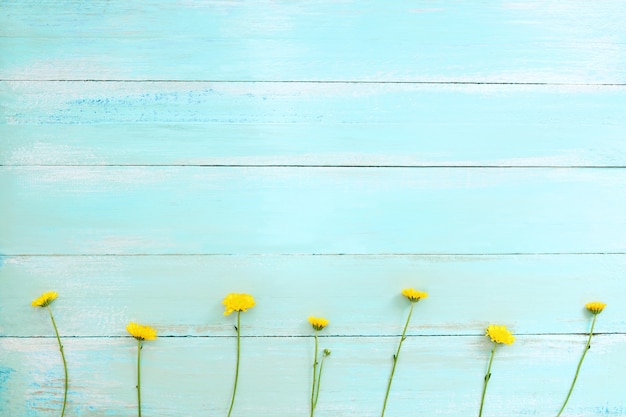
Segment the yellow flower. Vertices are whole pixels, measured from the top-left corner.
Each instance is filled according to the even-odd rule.
[[[253,296],[249,294],[230,293],[226,296],[222,302],[225,306],[225,310],[224,315],[228,315],[235,311],[241,311],[245,312],[246,310],[255,306],[255,302]]]
[[[57,297],[58,293],[53,291],[49,291],[44,293],[40,296],[34,300],[32,302],[32,306],[39,307],[46,307],[52,303]]]
[[[504,325],[501,326],[497,325],[489,325],[486,330],[486,336],[489,336],[493,342],[506,344],[510,345],[515,341],[515,337],[508,331]]]
[[[324,318],[320,318],[311,316],[307,318],[309,322],[315,330],[321,330],[325,327],[326,327],[329,322],[330,321]]]
[[[418,291],[412,288],[402,289],[402,294],[412,302],[414,303],[419,301],[420,299],[429,297],[427,296],[429,295],[425,292]]]
[[[590,302],[585,305],[586,309],[588,310],[595,315],[601,313],[606,306],[606,304],[598,301],[594,301],[596,302]]]
[[[142,325],[132,322],[130,322],[126,327],[127,331],[137,340],[153,340],[157,338],[157,334],[155,329],[151,327],[146,325]]]

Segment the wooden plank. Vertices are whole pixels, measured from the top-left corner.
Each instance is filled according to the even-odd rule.
[[[0,251],[5,254],[199,254],[422,253],[462,254],[467,253],[587,253],[624,252],[624,227],[626,171],[621,169],[522,169],[324,168],[108,167],[5,167],[0,170]]]
[[[365,123],[249,123],[140,123],[60,125],[52,124],[0,125],[0,164],[13,166],[36,165],[217,165],[368,166],[546,166],[556,167],[626,166],[626,142],[622,139],[626,127],[619,123],[603,124],[604,115],[587,115],[586,121],[562,114],[560,122],[552,124],[534,123],[534,113],[519,117],[519,125],[470,120],[471,114],[465,114],[467,123],[452,115],[449,122],[428,122],[417,114],[413,122],[371,124]],[[523,121],[529,122],[521,127]]]
[[[0,16],[0,50],[7,51],[0,62],[0,79],[142,79],[277,80],[350,80],[611,83],[626,83],[623,23],[626,19],[626,12],[620,0],[597,2],[520,1],[514,2],[407,2],[299,1],[278,4],[268,0],[243,2],[208,1],[146,1],[139,4],[104,1],[55,1],[31,3],[3,1]]]
[[[157,417],[221,415],[226,413],[232,387],[235,353],[235,338],[166,338],[146,343],[142,355],[142,401],[144,414]],[[464,416],[477,414],[490,345],[486,337],[409,337],[404,344],[387,409],[388,416],[409,415],[416,409],[428,416]],[[586,339],[584,335],[519,337],[516,342],[497,351],[485,404],[485,415],[505,415],[513,417],[555,415],[564,399]],[[242,363],[234,416],[248,415],[281,417],[307,414],[310,391],[312,338],[243,338],[242,343]],[[70,372],[69,415],[136,416],[135,372],[136,344],[133,339],[68,339],[64,341]],[[378,416],[380,412],[397,338],[322,338],[320,344],[333,350],[324,369],[324,376],[316,416]],[[2,374],[4,382],[0,387],[0,406],[7,415],[33,416],[52,415],[61,408],[63,375],[55,339],[0,339],[0,349],[3,353]],[[600,416],[624,414],[626,401],[620,390],[614,388],[624,382],[626,336],[622,335],[597,335],[594,340],[568,407],[568,415]]]
[[[409,333],[420,335],[479,335],[490,322],[506,323],[517,334],[581,333],[588,330],[591,315],[582,307],[587,302],[600,299],[609,304],[595,328],[600,333],[626,332],[626,306],[620,301],[626,291],[623,275],[626,264],[626,255],[442,256],[182,256],[66,256],[6,257],[0,273],[3,290],[0,294],[0,336],[49,336],[53,334],[47,314],[30,306],[30,301],[43,292],[53,289],[60,294],[53,308],[62,333],[69,336],[124,336],[126,323],[131,320],[153,324],[163,336],[232,336],[233,317],[224,317],[221,300],[229,292],[248,292],[255,296],[257,306],[244,315],[245,334],[257,336],[305,336],[311,333],[306,318],[311,315],[322,315],[332,320],[324,335],[346,336],[351,335],[387,336],[400,334],[410,304],[399,294],[402,288],[413,287],[427,291],[431,296],[417,304]]]
[[[7,165],[208,164],[281,165],[528,166],[626,166],[625,115],[626,87],[469,86],[279,83],[27,83],[0,82],[0,107],[4,108],[4,118],[0,124],[0,164]]]

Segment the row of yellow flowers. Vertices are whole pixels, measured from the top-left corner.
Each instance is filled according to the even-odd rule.
[[[237,311],[237,316],[235,329],[237,336],[236,365],[233,390],[227,416],[230,417],[235,403],[240,364],[241,330],[241,313],[255,306],[255,300],[251,294],[229,293],[222,302],[225,307],[224,316]],[[313,373],[310,406],[310,417],[314,416],[319,396],[324,361],[331,353],[329,349],[325,349],[319,354],[318,332],[324,329],[330,321],[321,317],[309,316],[308,320],[314,331],[314,342]],[[489,337],[493,343],[489,359],[487,371],[483,381],[483,388],[478,416],[482,417],[483,408],[488,384],[491,378],[491,371],[496,349],[499,344],[512,345],[516,339],[505,325],[492,325],[487,326],[485,336]],[[393,357],[391,372],[389,378],[380,417],[384,417],[393,379],[403,343],[406,339],[406,334],[415,305],[419,301],[428,297],[428,293],[409,288],[402,290],[402,294],[410,303],[410,308],[397,349]],[[153,327],[131,322],[125,327],[127,331],[137,342],[137,394],[138,416],[141,417],[141,353],[144,341],[157,339],[157,332]],[[59,346],[65,373],[63,408],[60,417],[64,416],[67,402],[68,382],[68,368],[57,326],[50,305],[59,296],[55,291],[49,291],[32,301],[32,306],[46,308],[49,313]],[[579,362],[572,382],[564,402],[556,417],[561,415],[567,404],[573,391],[584,359],[590,346],[597,317],[603,310],[607,304],[596,301],[585,304],[586,309],[592,314],[593,318],[587,342]]]

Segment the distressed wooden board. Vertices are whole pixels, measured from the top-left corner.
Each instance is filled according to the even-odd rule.
[[[60,295],[53,307],[62,334],[73,336],[123,336],[128,320],[150,323],[164,335],[191,336],[232,336],[234,317],[223,317],[222,299],[228,292],[249,292],[255,296],[257,306],[244,315],[245,334],[260,336],[309,335],[311,329],[305,318],[311,315],[322,315],[332,321],[323,334],[340,336],[357,335],[399,335],[410,304],[399,294],[402,288],[413,287],[427,291],[431,296],[417,304],[409,333],[423,335],[479,335],[490,322],[505,323],[517,334],[583,333],[589,329],[590,316],[583,306],[586,302],[600,299],[609,304],[595,330],[602,333],[626,332],[626,307],[621,299],[626,292],[626,255],[440,256],[266,256],[100,256],[6,257],[0,272],[0,336],[51,336],[52,331],[47,314],[30,306],[30,301],[43,292],[54,288]]]
[[[144,415],[162,417],[225,415],[229,403],[234,371],[235,338],[166,338],[146,343],[142,355],[142,398]],[[390,416],[407,415],[412,409],[429,416],[460,416],[477,415],[490,346],[486,337],[409,337],[404,343],[386,414]],[[520,337],[514,345],[501,347],[496,353],[484,411],[486,416],[554,416],[564,399],[586,340],[585,335]],[[240,382],[233,416],[281,416],[308,415],[313,340],[309,338],[243,338]],[[132,338],[104,339],[79,338],[64,340],[70,375],[69,416],[136,416],[135,378],[136,344]],[[333,351],[327,361],[316,416],[378,416],[380,412],[397,337],[321,338],[321,345]],[[0,339],[3,361],[0,370],[4,382],[0,387],[0,405],[5,415],[40,416],[55,415],[61,407],[63,374],[55,339]],[[623,386],[626,366],[626,337],[597,335],[594,339],[568,407],[569,416],[618,416],[626,412],[626,400],[617,386]]]
[[[162,83],[0,82],[0,104],[4,116],[0,125],[0,163],[5,165],[66,164],[143,164],[345,165],[496,166],[626,166],[626,146],[622,133],[626,130],[626,87],[486,86],[295,83]]]
[[[529,115],[524,128],[520,125],[481,121],[465,124],[425,121],[416,113],[415,122],[370,124],[366,123],[287,123],[283,124],[263,123],[240,124],[218,123],[83,124],[71,125],[44,124],[22,125],[0,125],[0,164],[5,165],[223,165],[360,166],[549,166],[555,167],[626,166],[626,141],[622,138],[626,127],[617,122],[609,124],[585,124],[573,115],[567,125],[555,124],[533,124],[535,113]],[[599,114],[598,123],[606,116]]]
[[[0,62],[0,77],[4,79],[103,79],[310,80],[472,81],[491,82],[622,83],[626,81],[623,23],[626,19],[626,12],[621,1],[586,2],[580,1],[481,1],[467,2],[399,1],[395,2],[315,1],[276,2],[272,1],[179,1],[128,2],[94,1],[51,1],[38,3],[2,1],[0,15],[0,50],[7,51]]]
[[[4,124],[78,124],[169,123],[289,124],[293,123],[334,124],[411,124],[416,120],[426,125],[436,123],[464,126],[481,123],[510,124],[516,127],[527,124],[547,126],[574,123],[581,127],[592,125],[600,127],[604,124],[623,126],[625,86],[576,86],[482,85],[379,83],[326,83],[304,82],[291,83],[151,82],[30,82],[3,81],[0,99],[5,111]]]
[[[626,171],[618,169],[515,169],[325,168],[107,167],[3,167],[0,171],[0,244],[2,254],[191,254],[427,253],[551,253],[624,252]]]
[[[333,349],[317,416],[379,416],[392,355],[408,306],[398,290],[412,285],[432,294],[417,306],[386,415],[476,415],[489,346],[481,330],[490,322],[507,323],[519,339],[498,352],[484,416],[555,416],[583,347],[590,317],[581,305],[595,298],[608,303],[567,415],[588,416],[626,415],[622,386],[626,375],[624,289],[624,189],[626,97],[626,9],[620,1],[412,2],[300,1],[79,1],[0,2],[0,150],[0,256],[0,320],[0,414],[14,417],[59,415],[62,380],[59,356],[47,315],[29,304],[40,292],[54,288],[61,294],[54,307],[68,355],[72,380],[69,416],[135,416],[134,342],[123,333],[129,319],[155,325],[163,337],[145,347],[144,387],[145,416],[189,417],[226,414],[234,367],[233,317],[223,317],[220,302],[227,291],[251,291],[259,304],[244,316],[244,364],[236,415],[285,416],[307,415],[312,339],[305,317],[316,313],[332,319],[321,343]]]

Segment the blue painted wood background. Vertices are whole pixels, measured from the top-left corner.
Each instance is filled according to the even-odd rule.
[[[60,292],[53,306],[70,366],[69,416],[136,416],[134,344],[124,330],[132,319],[156,327],[161,337],[144,348],[143,402],[146,417],[226,416],[234,376],[235,342],[232,317],[223,317],[220,301],[228,292],[250,292],[258,305],[243,316],[242,369],[234,416],[285,417],[308,415],[313,339],[306,317],[319,314],[331,320],[320,343],[333,351],[326,365],[317,416],[379,416],[394,351],[409,307],[399,290],[412,286],[431,294],[416,307],[390,397],[387,416],[477,416],[490,345],[482,333],[489,323],[507,324],[517,336],[516,342],[497,351],[484,416],[555,416],[566,394],[591,323],[583,303],[598,299],[608,303],[565,416],[626,416],[626,239],[626,7],[622,1],[245,1],[0,1],[0,414],[15,417],[60,415],[64,371],[46,313],[29,306],[31,300],[47,289]]]

